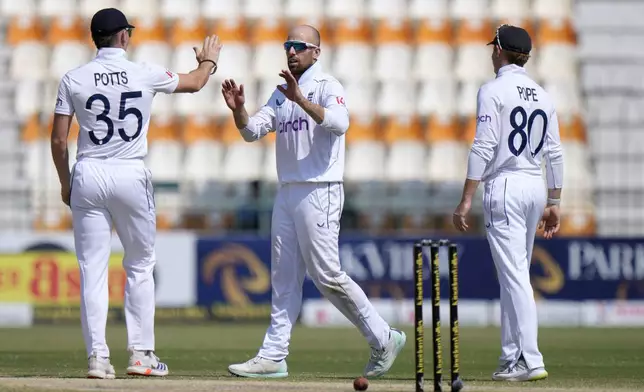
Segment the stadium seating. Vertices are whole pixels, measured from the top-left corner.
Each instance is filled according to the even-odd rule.
[[[426,198],[431,186],[450,203],[458,196],[466,169],[468,148],[474,136],[477,90],[482,84],[494,77],[487,44],[500,22],[517,23],[532,32],[535,49],[526,69],[553,95],[562,125],[562,139],[566,153],[566,182],[572,189],[565,209],[572,211],[565,223],[566,233],[587,233],[597,229],[592,191],[597,187],[637,187],[643,185],[628,176],[600,176],[594,185],[587,145],[601,139],[610,151],[617,149],[614,127],[596,135],[586,135],[581,84],[603,85],[618,77],[579,67],[577,39],[570,0],[59,0],[1,0],[0,11],[4,20],[8,70],[13,86],[11,105],[5,109],[19,124],[24,156],[24,172],[38,210],[32,224],[43,229],[68,227],[68,219],[61,207],[47,156],[48,133],[44,131],[50,119],[60,78],[69,70],[91,59],[95,52],[87,29],[93,13],[103,7],[120,7],[136,27],[128,53],[132,60],[162,65],[175,72],[189,72],[196,64],[193,50],[207,34],[219,34],[224,45],[218,71],[201,93],[172,96],[158,93],[153,103],[147,160],[156,182],[177,186],[158,195],[159,228],[178,228],[189,203],[204,209],[232,209],[251,195],[250,181],[261,180],[272,186],[276,183],[274,133],[258,143],[243,142],[220,94],[222,79],[232,78],[245,87],[247,108],[251,113],[266,103],[276,85],[284,82],[277,73],[287,66],[282,45],[289,27],[296,23],[309,23],[319,27],[322,35],[320,64],[343,83],[352,121],[347,137],[346,182],[355,186],[361,198],[356,208],[371,208],[384,200],[383,209],[416,205],[411,202]],[[595,116],[616,117],[620,102],[590,101],[612,110],[590,113]],[[403,218],[406,226],[421,227],[426,215]],[[387,214],[383,213],[369,218],[372,228],[382,225]],[[609,174],[615,167],[605,160],[596,169]],[[75,136],[70,138],[70,150],[75,149]]]

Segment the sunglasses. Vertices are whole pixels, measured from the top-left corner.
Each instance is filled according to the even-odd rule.
[[[290,40],[292,41],[288,41],[284,42],[284,49],[288,52],[292,47],[296,52],[300,52],[310,48],[318,48],[318,46],[313,44],[302,41],[298,41]]]

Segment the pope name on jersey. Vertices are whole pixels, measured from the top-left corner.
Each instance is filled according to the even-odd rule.
[[[501,25],[489,45],[493,45],[492,57],[496,78],[481,87],[478,94],[476,135],[469,154],[467,178],[465,182],[461,202],[453,214],[454,225],[461,231],[469,230],[466,218],[479,182],[484,182],[483,205],[483,219],[500,286],[501,330],[502,345],[499,368],[491,375],[494,381],[529,381],[543,379],[548,376],[537,342],[537,312],[530,279],[530,265],[537,226],[544,225],[544,237],[549,238],[559,230],[559,204],[563,175],[563,156],[555,107],[547,92],[529,77],[524,68],[532,47],[531,38],[525,30],[517,26]],[[542,177],[542,159],[545,159],[547,190]]]

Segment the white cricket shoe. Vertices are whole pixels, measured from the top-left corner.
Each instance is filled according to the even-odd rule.
[[[168,367],[165,363],[159,361],[159,358],[155,355],[153,351],[145,351],[131,350],[131,354],[126,374],[131,375],[159,377],[167,376],[169,372]]]
[[[231,374],[242,377],[255,378],[283,378],[288,376],[287,365],[286,361],[283,359],[280,361],[275,361],[257,356],[244,363],[230,365],[228,369]]]
[[[111,364],[109,358],[99,357],[94,354],[88,358],[88,367],[87,378],[96,379],[115,379],[115,369]]]
[[[513,361],[501,361],[500,360],[499,365],[495,371],[494,371],[493,375],[498,373],[502,373],[507,371],[511,366]]]
[[[511,363],[502,364],[492,376],[493,381],[511,381],[515,382],[530,381],[535,381],[544,379],[548,377],[548,374],[544,367],[541,367],[532,369],[528,369],[527,365],[522,358],[513,366],[510,367]]]
[[[370,359],[363,372],[364,377],[378,377],[384,375],[392,366],[396,358],[403,348],[406,342],[406,337],[405,333],[395,328],[390,328],[390,339],[386,346],[380,350],[372,348]]]

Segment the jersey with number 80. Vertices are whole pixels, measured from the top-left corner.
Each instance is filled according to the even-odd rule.
[[[477,112],[477,129],[472,152],[480,156],[487,164],[482,180],[487,181],[499,175],[512,172],[534,176],[542,176],[542,159],[557,161],[562,155],[557,117],[553,103],[548,93],[529,77],[523,69],[517,66],[505,66],[496,79],[487,83],[479,89]]]
[[[60,82],[55,113],[67,115],[76,114],[80,128],[78,143],[77,158],[137,159],[144,158],[147,154],[147,135],[153,98],[157,92],[173,93],[178,84],[178,75],[156,65],[134,63],[127,60],[123,49],[110,48],[101,49],[94,60],[67,73]]]

